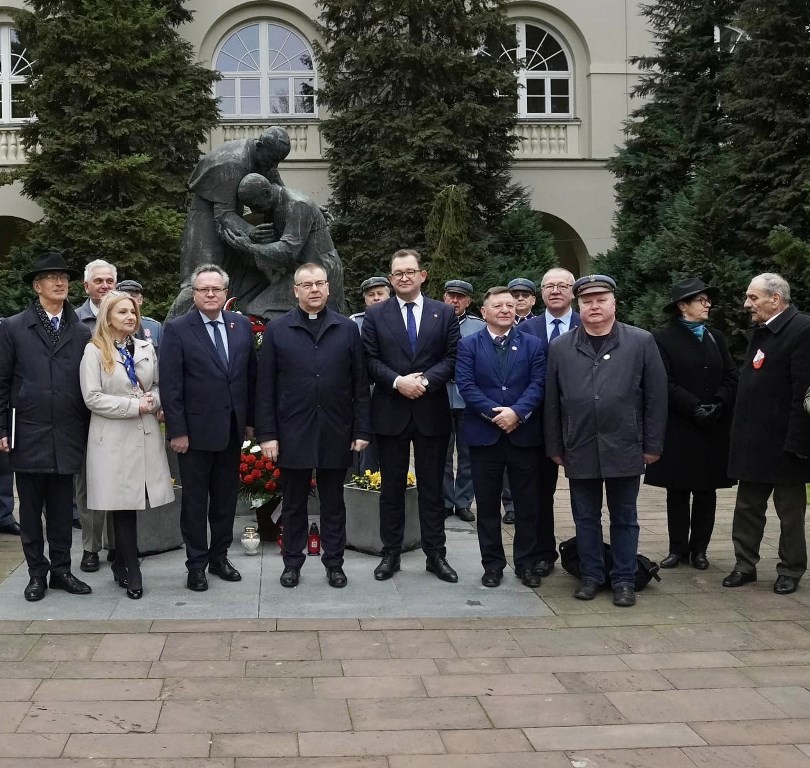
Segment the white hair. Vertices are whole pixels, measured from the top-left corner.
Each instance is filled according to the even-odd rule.
[[[98,259],[88,263],[85,267],[84,272],[84,281],[87,282],[92,278],[92,274],[95,269],[102,268],[109,268],[112,272],[114,281],[117,281],[117,270],[115,266],[103,259]]]

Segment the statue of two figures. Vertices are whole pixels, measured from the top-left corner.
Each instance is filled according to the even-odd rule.
[[[263,131],[259,138],[226,142],[203,157],[192,172],[188,185],[192,195],[181,244],[180,265],[181,289],[168,315],[167,320],[186,312],[193,304],[190,276],[198,266],[208,263],[220,265],[230,276],[229,294],[237,299],[237,309],[270,320],[294,307],[293,275],[299,265],[309,262],[321,264],[326,270],[330,287],[329,306],[342,313],[344,306],[343,266],[333,243],[324,214],[318,204],[301,193],[284,186],[277,167],[290,153],[290,139],[284,128],[273,126]],[[262,222],[254,225],[244,217],[245,207],[251,209],[250,219],[261,218]]]

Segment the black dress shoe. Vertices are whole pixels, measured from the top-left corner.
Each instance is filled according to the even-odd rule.
[[[586,579],[582,581],[580,585],[574,593],[574,598],[588,601],[594,599],[600,588],[600,586],[595,582]]]
[[[222,579],[231,582],[237,582],[241,580],[241,575],[239,571],[233,567],[227,558],[226,558],[218,562],[209,562],[208,568],[208,572],[218,576]]]
[[[532,571],[540,577],[545,577],[549,576],[554,567],[554,563],[550,561],[542,560],[534,564]]]
[[[722,585],[725,587],[739,587],[750,582],[755,582],[757,578],[756,574],[745,573],[735,570],[722,580]]]
[[[383,555],[381,562],[374,570],[374,578],[377,580],[386,580],[392,577],[394,573],[400,570],[400,556],[388,553]]]
[[[538,588],[541,584],[541,577],[533,570],[529,568],[523,570],[520,576],[523,585],[532,588]]]
[[[204,569],[192,569],[188,571],[187,582],[187,588],[193,591],[206,591],[208,588],[208,584]]]
[[[704,570],[708,569],[710,564],[707,558],[705,553],[700,552],[696,552],[691,555],[691,564],[696,568],[700,570]]]
[[[426,563],[426,571],[435,574],[440,580],[451,583],[456,583],[458,580],[458,576],[454,569],[449,564],[445,558],[440,556],[432,556],[427,558]]]
[[[126,593],[127,597],[134,600],[138,600],[142,598],[143,594],[143,589],[141,588],[135,589],[131,589],[127,588]]]
[[[82,595],[90,594],[92,591],[91,587],[77,578],[70,572],[57,574],[51,573],[49,585],[51,589],[59,589],[68,592],[69,594]]]
[[[80,570],[84,572],[97,572],[99,569],[99,556],[97,552],[84,551],[81,559]]]
[[[448,518],[454,515],[454,509],[451,507],[445,507],[445,518]]]
[[[620,585],[613,588],[613,605],[620,607],[630,607],[635,605],[636,599],[634,588],[629,585]]]
[[[77,518],[72,520],[72,527],[75,529],[80,530],[82,529],[82,525],[80,519]]]
[[[20,527],[16,520],[12,520],[11,522],[4,525],[0,527],[0,534],[3,534],[19,536],[20,534]]]
[[[456,516],[461,520],[467,522],[475,522],[475,516],[472,512],[470,508],[456,508],[455,511]]]
[[[677,567],[680,563],[688,562],[688,558],[689,557],[673,553],[669,553],[666,557],[661,560],[660,567],[663,568],[668,569]]]
[[[777,594],[783,595],[790,594],[796,591],[798,587],[799,579],[785,575],[779,575],[774,584],[773,591]]]
[[[110,548],[109,550],[108,548],[106,560],[111,563],[115,561],[116,555],[116,549],[114,548]]]
[[[114,576],[114,580],[118,585],[120,587],[126,589],[128,588],[128,579],[125,577],[121,577],[121,578]]]
[[[342,588],[346,586],[348,580],[341,566],[327,568],[327,578],[330,586],[336,588]]]
[[[31,576],[28,584],[24,591],[24,596],[26,600],[32,602],[41,600],[45,595],[47,588],[46,578],[43,576]]]
[[[300,569],[292,566],[286,566],[283,571],[280,577],[280,583],[283,587],[292,588],[298,586],[300,575]]]
[[[503,572],[499,570],[486,570],[481,578],[481,582],[483,586],[493,588],[498,587],[501,583],[503,575]]]
[[[503,519],[503,523],[509,525],[513,525],[515,522],[515,515],[514,511],[508,511],[504,513]]]

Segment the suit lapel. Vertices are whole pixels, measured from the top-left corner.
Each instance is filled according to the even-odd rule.
[[[483,354],[487,359],[491,368],[499,380],[503,383],[503,377],[501,376],[499,363],[496,351],[495,352],[494,344],[488,330],[485,328],[480,332],[479,339],[479,343]]]
[[[394,336],[407,356],[412,359],[414,354],[411,348],[398,299],[396,297],[392,297],[387,305],[385,315],[386,320]]]
[[[217,366],[221,370],[227,375],[227,370],[220,359],[217,351],[199,312],[192,316],[191,324],[192,330],[213,361]]]
[[[504,384],[508,381],[520,350],[520,335],[518,331],[514,331],[511,339],[507,343],[507,360],[506,375],[504,379]]]

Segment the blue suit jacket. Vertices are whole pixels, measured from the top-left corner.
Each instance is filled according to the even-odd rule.
[[[523,421],[508,437],[516,446],[543,446],[542,405],[544,395],[546,362],[540,339],[521,331],[524,323],[514,329],[508,345],[506,374],[502,376],[499,370],[497,353],[487,329],[462,339],[459,344],[456,368],[456,381],[466,405],[461,437],[469,446],[493,445],[505,433],[482,415],[495,415],[492,409],[498,406],[510,406]]]
[[[367,308],[362,329],[363,344],[368,363],[369,376],[376,385],[372,397],[372,420],[375,432],[384,435],[396,435],[402,433],[412,417],[420,434],[428,436],[447,434],[451,431],[450,411],[446,387],[453,374],[460,328],[451,306],[425,296],[416,350],[412,352],[399,304],[395,296],[386,301]],[[405,397],[392,387],[396,377],[419,371],[429,380],[427,392],[419,398],[412,400]]]
[[[244,435],[246,426],[254,426],[254,402],[257,358],[251,324],[242,314],[223,312],[228,342],[229,366],[224,366],[196,307],[167,324],[162,337],[159,362],[161,401],[166,420],[167,436],[171,438],[188,436],[191,449],[217,451],[226,449],[231,436],[231,411],[235,417],[239,436]]]
[[[524,333],[528,333],[538,338],[541,341],[543,353],[548,357],[548,349],[549,345],[546,324],[546,313],[544,312],[520,324],[519,329]],[[580,314],[573,310],[570,324],[569,331],[574,329],[581,324]]]

